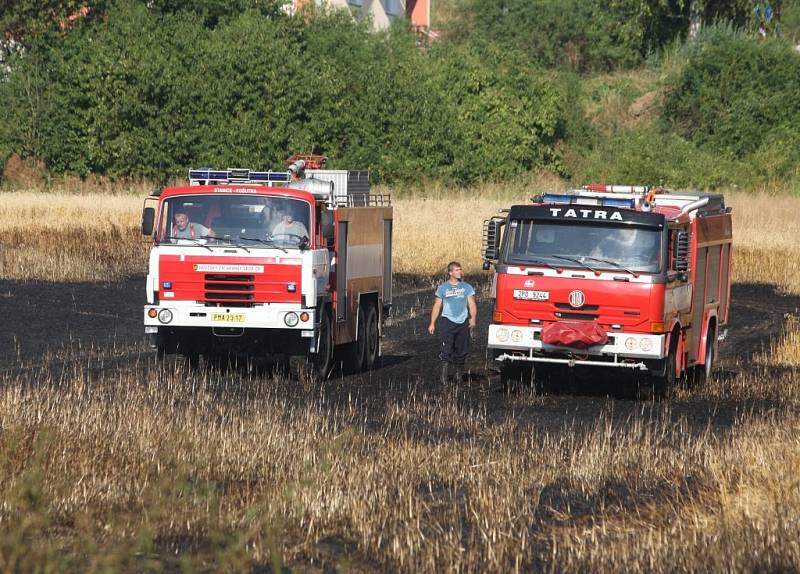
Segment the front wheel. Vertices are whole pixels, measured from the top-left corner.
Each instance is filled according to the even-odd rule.
[[[669,353],[664,360],[663,372],[653,377],[653,389],[655,398],[663,400],[668,400],[673,397],[676,380],[676,362],[677,356],[676,349],[676,345],[671,344]]]
[[[533,373],[533,369],[531,365],[505,362],[501,367],[500,374],[500,381],[502,386],[507,390],[511,390],[519,385],[532,384],[534,380]]]
[[[703,384],[709,380],[713,371],[715,358],[716,329],[713,325],[709,327],[706,340],[704,359],[704,364],[695,366],[693,370],[694,380],[694,384]]]
[[[319,335],[316,352],[312,357],[312,361],[316,375],[321,379],[327,379],[332,369],[334,361],[334,341],[330,314],[327,310],[323,312],[320,324]]]

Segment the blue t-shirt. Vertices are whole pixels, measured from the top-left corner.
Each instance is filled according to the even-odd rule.
[[[460,282],[454,285],[448,281],[440,285],[436,291],[436,297],[442,299],[443,303],[443,309],[442,316],[455,323],[461,324],[467,320],[469,315],[467,302],[469,296],[474,296],[475,292],[472,286],[465,282]]]

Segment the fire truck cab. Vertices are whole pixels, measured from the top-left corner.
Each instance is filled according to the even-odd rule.
[[[632,372],[659,397],[670,397],[676,379],[691,367],[701,378],[711,374],[718,340],[724,339],[729,312],[732,230],[731,211],[719,193],[673,193],[641,186],[591,185],[576,190],[538,195],[528,205],[516,205],[484,223],[484,269],[496,266],[491,289],[495,302],[488,338],[488,356],[505,381],[531,378],[540,373],[553,375],[560,368],[598,369]]]
[[[349,370],[371,369],[380,355],[380,336],[392,299],[392,210],[390,196],[370,194],[368,171],[324,170],[325,156],[294,156],[286,171],[253,172],[247,169],[191,169],[188,185],[157,190],[144,203],[142,233],[153,238],[146,282],[147,303],[144,308],[145,332],[160,356],[177,353],[185,356],[193,367],[201,359],[236,353],[279,360],[294,355],[307,355],[319,376],[327,377],[338,360]]]

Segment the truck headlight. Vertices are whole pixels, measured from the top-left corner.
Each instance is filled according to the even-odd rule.
[[[158,312],[158,319],[161,323],[166,324],[171,322],[173,318],[173,313],[168,309],[163,309]]]
[[[636,338],[632,337],[628,337],[625,341],[625,346],[627,350],[632,351],[636,350],[638,347],[638,342]]]
[[[639,343],[641,350],[645,352],[649,352],[652,349],[653,345],[652,340],[648,338],[642,338]]]
[[[523,337],[523,334],[521,330],[513,330],[510,335],[513,342],[517,343],[521,341]]]
[[[496,337],[499,342],[503,342],[507,341],[509,337],[509,333],[508,329],[503,328],[499,328],[496,332]]]
[[[284,316],[284,321],[287,326],[291,327],[295,327],[299,322],[299,318],[297,314],[293,312],[287,312]]]

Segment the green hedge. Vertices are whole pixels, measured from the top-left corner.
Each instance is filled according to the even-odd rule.
[[[123,0],[110,7],[104,18],[78,23],[68,34],[48,33],[29,39],[29,48],[11,59],[7,81],[0,83],[0,99],[9,104],[0,111],[0,147],[43,160],[52,172],[142,176],[183,175],[188,167],[202,165],[274,168],[293,152],[325,152],[332,158],[331,167],[369,168],[383,181],[405,181],[451,177],[464,184],[483,178],[499,179],[529,169],[560,167],[555,149],[565,117],[558,83],[519,57],[510,62],[490,47],[473,47],[418,49],[413,34],[402,27],[377,35],[345,14],[324,12],[308,17],[286,17],[252,9],[209,25],[208,14],[178,10],[162,12],[135,0]]]
[[[743,159],[767,144],[777,150],[776,140],[785,139],[787,145],[796,140],[793,135],[800,126],[800,57],[787,42],[775,39],[762,40],[727,27],[713,27],[703,30],[697,39],[684,47],[686,61],[668,84],[668,93],[661,116],[663,126],[701,146],[709,146],[713,149]]]

